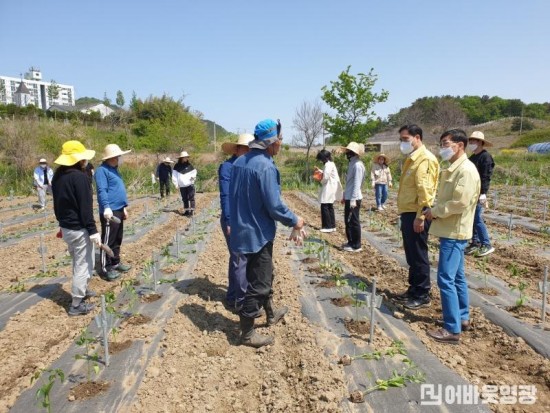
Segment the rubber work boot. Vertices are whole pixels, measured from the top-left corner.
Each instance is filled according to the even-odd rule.
[[[267,318],[267,325],[270,326],[277,324],[284,316],[288,311],[288,307],[285,306],[278,309],[275,309],[273,305],[273,300],[270,296],[266,301],[264,306]]]
[[[241,345],[250,346],[250,347],[259,348],[273,343],[273,337],[261,335],[254,331],[254,318],[251,318],[240,316],[241,338]]]

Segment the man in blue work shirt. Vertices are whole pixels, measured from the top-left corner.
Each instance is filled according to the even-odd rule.
[[[122,156],[130,152],[130,150],[123,152],[117,144],[110,144],[105,147],[102,160],[104,162],[97,168],[94,176],[96,181],[97,195],[102,233],[102,243],[108,245],[114,253],[114,257],[110,257],[106,255],[105,251],[101,250],[101,276],[109,281],[116,280],[119,276],[119,272],[126,272],[130,270],[130,267],[120,262],[120,249],[123,237],[123,222],[128,216],[126,208],[128,205],[126,190],[122,178],[117,168],[122,164]]]
[[[239,156],[246,154],[249,150],[249,142],[254,140],[254,136],[250,134],[240,134],[236,143],[230,142],[226,142],[222,144],[222,150],[227,154],[232,156],[224,161],[220,166],[218,172],[221,211],[220,224],[230,253],[228,271],[228,286],[226,296],[226,307],[233,312],[238,312],[242,307],[248,284],[246,277],[246,255],[234,252],[230,249],[230,237],[231,231],[230,222],[229,189],[233,164]]]
[[[290,238],[299,244],[305,235],[303,219],[295,215],[281,199],[280,174],[274,163],[273,158],[280,150],[282,143],[280,123],[267,118],[256,125],[254,135],[255,139],[249,143],[250,151],[236,160],[233,165],[229,193],[231,239],[230,244],[231,251],[247,255],[246,277],[248,285],[243,305],[240,314],[241,344],[257,348],[273,343],[273,337],[260,335],[254,331],[254,319],[260,316],[262,307],[266,310],[267,325],[275,325],[288,311],[287,307],[274,309],[272,298],[273,268],[272,254],[277,221],[294,229]]]

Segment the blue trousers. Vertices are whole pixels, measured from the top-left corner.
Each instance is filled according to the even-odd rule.
[[[246,255],[233,252],[230,248],[230,236],[227,235],[226,230],[227,225],[223,217],[222,217],[220,221],[222,232],[224,235],[228,249],[230,254],[228,268],[228,285],[226,297],[226,300],[229,304],[242,303],[244,299],[248,285],[248,282],[246,278],[246,269],[247,259]]]
[[[446,238],[440,238],[440,248],[437,281],[440,290],[444,327],[450,333],[457,334],[461,332],[461,320],[469,320],[469,301],[468,286],[465,278],[464,265],[464,250],[468,240],[458,240]]]
[[[482,217],[484,209],[478,202],[476,209],[474,218],[473,231],[472,243],[477,245],[490,247],[491,244],[487,228]]]
[[[376,204],[378,208],[379,206],[384,205],[387,199],[388,195],[387,184],[375,184],[375,192]]]

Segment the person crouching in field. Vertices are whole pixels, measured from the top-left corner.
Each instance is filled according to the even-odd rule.
[[[254,136],[250,134],[240,134],[236,143],[230,142],[226,142],[222,144],[222,148],[223,152],[231,156],[220,165],[218,171],[218,177],[219,185],[221,210],[220,223],[230,255],[228,269],[228,285],[225,304],[228,309],[233,312],[238,312],[242,307],[248,284],[246,277],[246,268],[247,260],[246,255],[233,251],[230,246],[231,229],[230,224],[229,188],[231,180],[231,176],[233,165],[239,156],[243,155],[249,152],[249,142],[254,141]]]
[[[93,304],[85,302],[86,298],[96,296],[94,292],[88,289],[88,282],[92,275],[94,266],[94,243],[99,247],[101,243],[100,235],[97,230],[93,214],[93,200],[88,178],[84,171],[88,161],[95,157],[95,151],[86,149],[80,141],[66,141],[62,147],[62,153],[55,161],[58,166],[52,180],[52,187],[54,212],[61,228],[62,238],[66,242],[73,262],[72,269],[73,274],[71,291],[72,301],[68,314],[72,316],[87,314],[94,308]]]
[[[440,291],[443,316],[443,328],[428,332],[428,336],[439,342],[454,344],[458,344],[461,331],[469,329],[469,306],[468,285],[465,277],[464,262],[464,250],[468,241],[472,236],[473,223],[480,190],[480,177],[475,165],[467,157],[465,151],[468,141],[465,132],[459,129],[454,129],[442,133],[440,140],[440,155],[443,161],[450,161],[450,166],[442,171],[435,204],[431,209],[427,208],[423,213],[427,219],[432,221],[429,231],[431,235],[439,236],[440,245],[437,281]]]
[[[379,154],[374,161],[371,168],[371,179],[372,187],[375,191],[376,206],[378,211],[383,211],[385,208],[385,203],[388,197],[388,185],[390,188],[393,186],[391,172],[388,165],[389,161],[388,157],[384,154]]]
[[[321,205],[321,232],[328,233],[336,231],[336,225],[334,209],[333,205],[336,200],[342,199],[343,191],[336,165],[332,160],[331,154],[328,150],[324,149],[317,154],[316,159],[324,164],[323,171],[315,166],[314,176],[318,176],[319,180],[322,185],[319,194],[319,201]]]
[[[189,155],[186,151],[182,151],[179,156],[178,161],[174,167],[172,174],[172,180],[175,186],[179,188],[184,206],[184,216],[192,216],[195,208],[195,188],[194,184],[197,176],[197,171],[189,161]]]

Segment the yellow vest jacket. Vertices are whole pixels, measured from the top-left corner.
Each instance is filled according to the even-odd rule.
[[[448,169],[444,169],[441,174],[436,203],[432,210],[432,214],[436,219],[431,223],[429,234],[439,237],[461,240],[467,240],[472,237],[474,216],[480,192],[480,178],[476,167],[472,162],[468,160],[467,155],[463,153]]]
[[[439,172],[439,164],[437,158],[423,145],[406,158],[401,174],[397,200],[398,213],[411,212],[416,212],[416,218],[424,219],[421,210],[425,207],[431,207],[434,201],[436,192]]]

